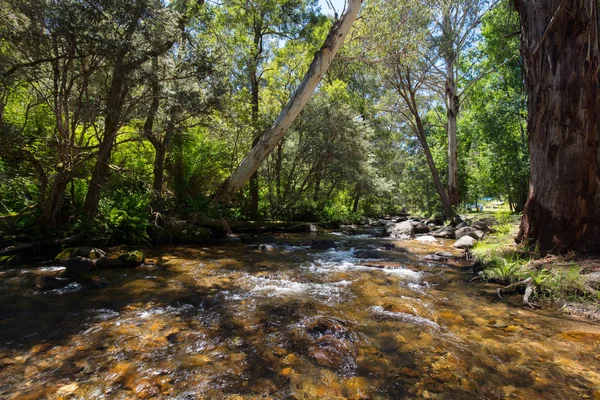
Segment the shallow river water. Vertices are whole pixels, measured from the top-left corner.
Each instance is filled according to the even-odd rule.
[[[147,248],[147,263],[134,270],[116,270],[104,272],[108,285],[97,290],[73,284],[63,289],[42,293],[30,288],[36,274],[60,274],[62,269],[51,264],[24,269],[0,270],[0,399],[124,399],[147,398],[182,399],[502,399],[600,399],[600,325],[569,319],[549,311],[534,311],[520,307],[518,299],[500,300],[494,296],[495,286],[469,283],[470,267],[448,243],[426,244],[415,240],[395,241],[366,235],[352,236],[333,234],[318,237],[336,240],[336,250],[313,250],[310,235],[277,235],[274,244],[259,247],[233,239],[205,246]],[[451,251],[453,256],[427,260],[427,254]]]

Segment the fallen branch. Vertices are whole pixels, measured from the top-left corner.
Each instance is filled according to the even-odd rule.
[[[536,304],[529,301],[531,295],[535,293],[537,290],[532,277],[529,277],[521,281],[516,282],[502,288],[498,288],[496,292],[499,298],[503,298],[502,295],[503,293],[513,291],[516,289],[525,286],[525,293],[523,297],[523,304],[535,309],[536,308],[540,308],[540,306]]]
[[[56,246],[56,247],[64,245],[71,245],[79,243],[86,239],[86,234],[80,233],[66,238],[60,239],[53,239],[35,242],[14,246],[10,246],[0,251],[0,257],[12,255],[17,254],[39,247]]]

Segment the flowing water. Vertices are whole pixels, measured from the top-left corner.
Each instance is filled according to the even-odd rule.
[[[35,274],[60,274],[62,268],[50,265],[0,271],[0,399],[34,399],[43,398],[118,399],[153,398],[176,399],[401,399],[424,398],[457,399],[600,399],[600,325],[568,319],[548,311],[535,311],[519,307],[518,299],[500,300],[494,294],[495,286],[469,283],[470,267],[448,243],[426,244],[414,240],[392,241],[367,235],[351,236],[331,234],[326,236],[339,244],[336,250],[312,250],[309,235],[277,235],[275,244],[258,247],[233,239],[206,246],[145,248],[147,263],[137,269],[106,271],[107,287],[92,289],[74,283],[62,289],[43,293],[30,289]],[[441,251],[442,257],[426,256]]]

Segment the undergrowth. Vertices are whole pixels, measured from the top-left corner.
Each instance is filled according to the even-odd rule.
[[[530,249],[515,245],[514,238],[518,228],[517,222],[508,218],[496,218],[503,223],[494,227],[494,233],[478,243],[473,250],[473,255],[480,270],[479,275],[484,281],[506,285],[513,284],[530,278],[535,290],[532,297],[541,300],[564,301],[575,301],[600,300],[599,292],[594,293],[587,285],[582,275],[582,267],[571,260],[570,256],[550,258],[546,261],[538,260],[539,256],[535,249]]]

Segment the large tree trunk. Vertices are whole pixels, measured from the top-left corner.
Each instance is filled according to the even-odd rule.
[[[515,5],[521,17],[522,53],[526,68],[526,86],[529,98],[529,115],[528,126],[530,153],[530,179],[529,194],[522,221],[518,239],[526,243],[537,245],[542,255],[551,252],[565,252],[573,249],[600,253],[600,175],[599,124],[600,112],[598,13],[596,0],[549,0],[535,2],[531,0],[515,0]]]
[[[264,134],[260,140],[247,155],[234,172],[223,184],[214,198],[217,203],[228,203],[248,180],[272,151],[305,106],[314,90],[326,72],[345,39],[355,19],[362,4],[362,0],[350,0],[348,8],[340,20],[334,23],[323,45],[314,58],[303,80],[268,132]]]

